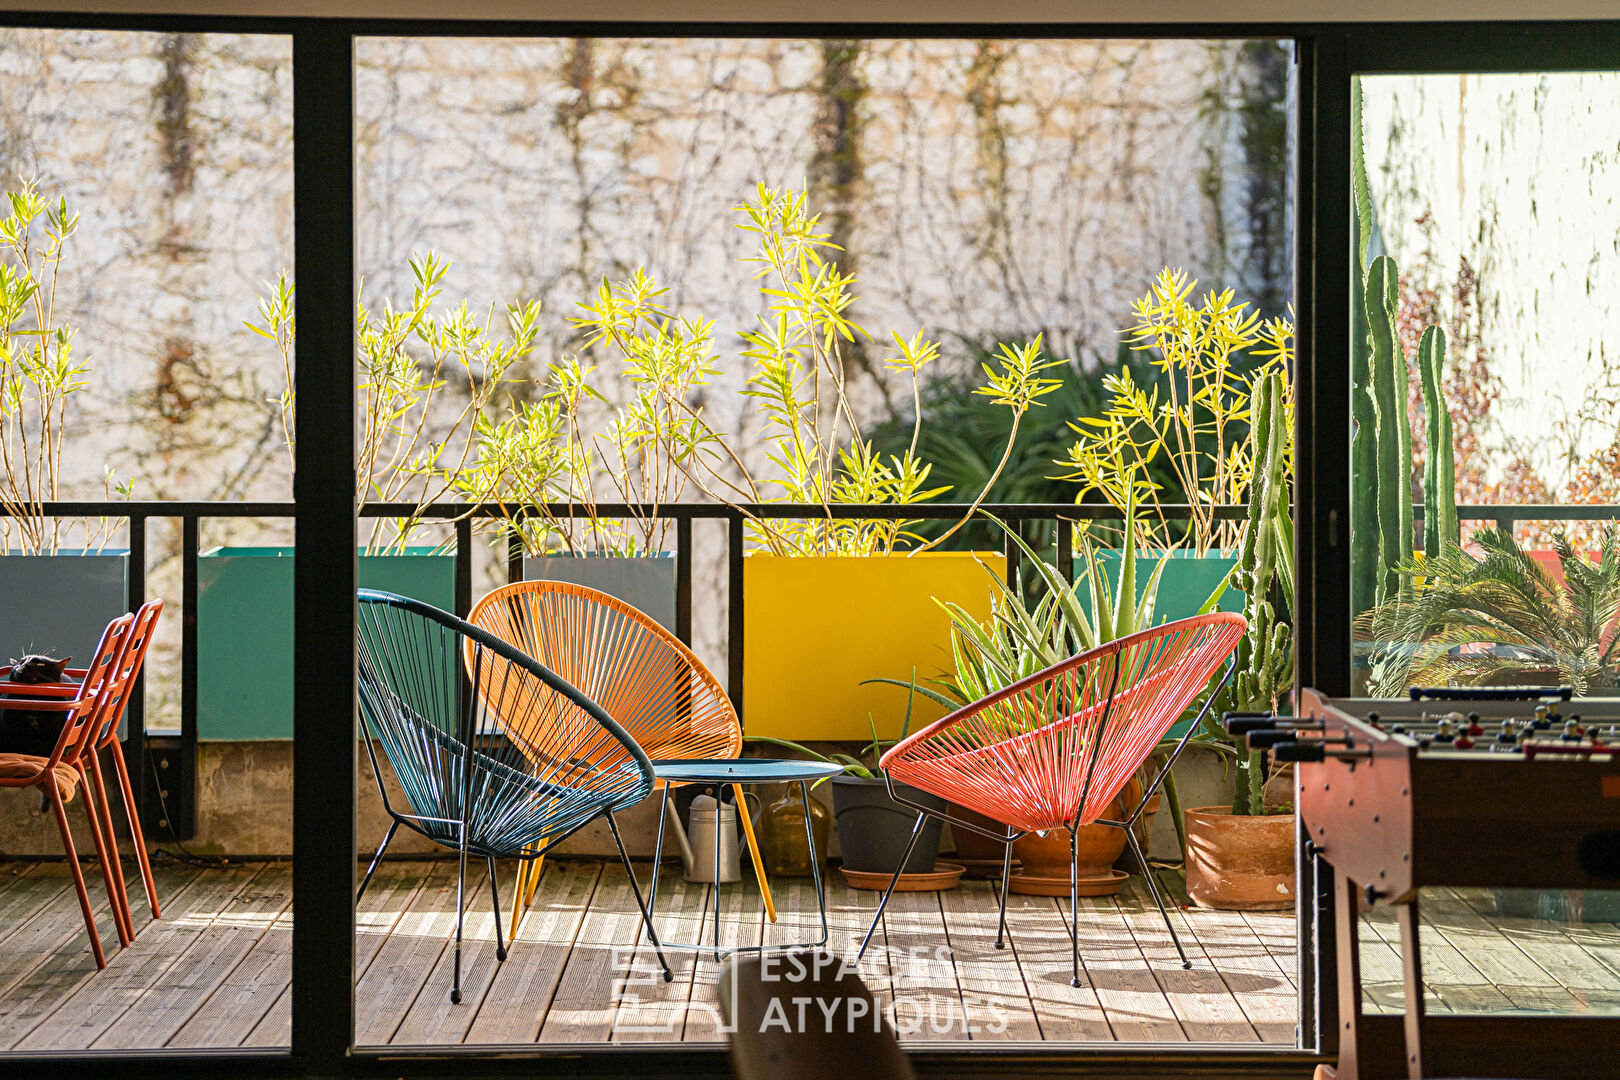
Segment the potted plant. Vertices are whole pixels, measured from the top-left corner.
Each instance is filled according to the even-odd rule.
[[[1079,582],[1068,582],[1057,568],[1039,556],[1015,531],[1000,526],[1013,538],[1041,579],[1045,592],[1032,609],[1021,587],[992,577],[991,616],[983,620],[953,601],[937,601],[952,619],[954,671],[923,686],[892,679],[873,680],[908,687],[953,711],[1063,660],[1162,622],[1155,611],[1167,562],[1158,560],[1137,588],[1137,520],[1134,496],[1127,492],[1121,571],[1110,581],[1104,571],[1100,553],[1085,532],[1081,537],[1082,570]],[[1069,831],[1061,828],[1043,835],[1029,834],[1014,843],[1014,853],[1024,868],[1012,881],[1013,890],[1041,894],[1068,893]],[[1125,876],[1111,869],[1127,844],[1121,830],[1107,825],[1086,825],[1080,833],[1081,866],[1088,896],[1118,892]],[[994,861],[997,870],[1004,854],[1001,845],[966,830],[956,830],[958,854],[978,864]],[[1139,800],[1143,781],[1134,780],[1105,816],[1119,819]],[[1220,582],[1199,609],[1213,611],[1224,589]],[[952,815],[974,820],[966,808],[954,807]],[[1173,777],[1165,781],[1173,794]]]
[[[688,478],[670,457],[681,444],[677,431],[690,427],[684,411],[687,398],[710,376],[711,324],[673,319],[661,305],[662,289],[641,269],[625,280],[602,282],[594,299],[579,304],[585,314],[572,320],[585,333],[584,350],[614,358],[632,395],[616,407],[594,379],[597,369],[572,356],[549,364],[536,402],[510,403],[502,419],[476,418],[474,458],[451,478],[455,489],[470,499],[495,499],[507,509],[501,518],[478,518],[477,531],[493,533],[499,543],[514,541],[522,548],[524,579],[557,579],[590,586],[622,599],[673,630],[676,604],[675,565],[666,547],[670,519],[658,516],[658,507],[684,500]],[[599,489],[633,509],[630,519],[610,520],[599,514]],[[605,431],[591,431],[587,414],[592,409],[609,414]],[[547,504],[566,504],[580,514],[552,514]]]
[[[849,316],[855,282],[833,259],[834,246],[801,192],[760,187],[744,205],[738,227],[758,238],[754,254],[765,313],[740,335],[749,372],[743,394],[764,419],[764,468],[709,423],[697,401],[715,370],[708,322],[678,318],[657,305],[661,291],[643,275],[600,295],[585,324],[594,339],[614,339],[637,325],[651,330],[635,348],[619,347],[633,361],[628,372],[657,402],[664,459],[680,469],[696,492],[744,513],[750,550],[744,563],[745,659],[743,709],[751,732],[800,739],[858,739],[863,716],[874,716],[880,735],[892,735],[902,719],[894,703],[860,683],[874,661],[894,670],[938,664],[948,657],[949,623],[930,598],[955,595],[970,605],[978,594],[980,553],[934,551],[956,527],[925,543],[913,535],[906,520],[835,517],[838,505],[910,505],[940,496],[944,489],[928,486],[929,466],[914,453],[922,413],[913,417],[913,440],[906,452],[882,457],[865,437],[847,393],[847,350],[877,342]],[[1014,419],[998,467],[972,501],[976,508],[1011,454],[1020,419],[1058,384],[1041,373],[1060,362],[1044,357],[1040,339],[1002,347],[975,392],[1009,409]],[[895,332],[882,366],[910,379],[914,407],[920,406],[919,373],[938,357],[938,347],[919,332],[908,338]],[[761,517],[746,507],[776,501],[819,508],[802,519]]]
[[[795,741],[771,736],[748,735],[747,741],[784,748],[815,760],[841,765],[844,772],[829,778],[843,866],[847,870],[878,875],[891,875],[910,841],[917,811],[890,798],[889,783],[878,764],[882,754],[896,742],[880,739],[870,717],[871,740],[857,754],[835,751],[827,755]],[[935,868],[942,826],[938,817],[929,816],[906,863],[903,875],[929,875]],[[942,812],[945,800],[902,783],[895,783],[896,790],[909,802]],[[909,697],[899,739],[903,739],[909,730],[915,695]],[[854,887],[871,887],[852,880]]]
[[[418,508],[402,520],[366,519],[358,569],[360,585],[401,593],[451,611],[454,607],[454,558],[435,543],[412,543],[423,529],[425,507],[455,491],[451,477],[460,474],[473,451],[471,434],[516,362],[531,352],[538,328],[538,303],[507,307],[504,337],[491,311],[480,318],[465,301],[446,310],[440,299],[450,264],[432,252],[409,260],[415,286],[409,302],[398,307],[386,300],[379,311],[362,302],[357,313],[356,358],[361,431],[356,466],[355,512],[367,501],[406,502]],[[198,565],[198,684],[199,734],[204,739],[284,739],[292,736],[293,547],[227,547],[205,552]],[[291,384],[295,340],[294,284],[284,272],[259,304],[259,321],[244,323],[248,330],[274,343],[288,383],[278,402],[289,459],[296,456],[296,403]]]
[[[59,499],[62,455],[70,403],[88,384],[88,366],[73,350],[75,328],[59,320],[55,303],[59,276],[80,219],[63,198],[50,202],[31,179],[7,196],[11,213],[0,222],[0,510],[0,614],[12,636],[0,661],[30,651],[88,663],[108,622],[128,610],[127,551],[107,549],[116,525],[108,519],[71,521],[46,514],[43,504]],[[107,470],[107,494],[128,497],[129,485],[115,483]]]
[[[1237,649],[1235,673],[1216,709],[1205,717],[1204,739],[1227,748],[1236,761],[1232,804],[1189,808],[1183,813],[1187,893],[1199,906],[1257,910],[1289,908],[1295,904],[1294,862],[1295,826],[1292,805],[1266,807],[1267,758],[1263,751],[1249,751],[1223,729],[1217,719],[1222,711],[1275,710],[1291,679],[1291,627],[1273,605],[1274,594],[1283,601],[1291,619],[1294,592],[1292,527],[1285,401],[1281,373],[1271,373],[1255,388],[1259,400],[1251,437],[1255,477],[1248,491],[1248,515],[1233,579],[1245,596],[1244,614],[1249,626]]]
[[[1157,611],[1170,621],[1196,614],[1205,598],[1229,578],[1244,530],[1243,522],[1216,517],[1215,506],[1244,502],[1254,467],[1246,446],[1255,386],[1270,372],[1288,372],[1293,357],[1293,325],[1283,317],[1263,321],[1229,290],[1206,293],[1200,302],[1192,301],[1198,282],[1168,267],[1161,271],[1146,294],[1132,303],[1136,321],[1124,333],[1133,350],[1146,352],[1162,377],[1152,388],[1139,385],[1129,366],[1103,377],[1109,400],[1100,417],[1082,417],[1070,425],[1078,437],[1058,463],[1067,470],[1059,477],[1081,483],[1077,502],[1093,494],[1123,511],[1129,498],[1143,514],[1140,565],[1151,567],[1166,559]],[[1155,469],[1175,477],[1169,500],[1188,504],[1191,515],[1184,530],[1163,515],[1164,487],[1153,479]],[[1243,597],[1239,589],[1227,589],[1220,602],[1221,610],[1242,610]],[[1120,560],[1119,550],[1104,551],[1103,561],[1113,578]],[[1288,382],[1284,382],[1284,410],[1293,414]]]

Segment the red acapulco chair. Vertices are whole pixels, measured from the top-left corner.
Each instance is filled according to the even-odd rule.
[[[929,814],[1006,844],[997,949],[1002,947],[1012,842],[1024,834],[1068,827],[1071,831],[1072,986],[1079,986],[1078,911],[1074,829],[1095,823],[1121,828],[1140,865],[1149,866],[1131,828],[1192,736],[1219,691],[1218,686],[1134,808],[1120,822],[1100,817],[1170,728],[1206,687],[1224,661],[1223,686],[1235,667],[1234,652],[1248,625],[1240,614],[1220,612],[1177,621],[1128,636],[1073,657],[954,712],[896,745],[880,759],[893,799],[919,812],[910,840],[860,948],[862,956]],[[897,780],[1006,824],[1002,835],[908,802],[894,790]],[[1191,967],[1165,908],[1152,872],[1143,875],[1185,967]]]
[[[44,791],[54,813],[98,968],[105,968],[106,961],[83,873],[71,835],[65,806],[81,783],[86,788],[83,800],[121,946],[128,946],[134,938],[116,870],[110,820],[105,823],[90,783],[85,757],[94,755],[94,745],[106,716],[118,710],[129,685],[122,662],[135,616],[126,614],[112,621],[103,634],[94,657],[80,684],[18,684],[0,681],[0,708],[64,713],[63,729],[49,758],[19,754],[0,754],[0,787],[22,788],[39,787]],[[0,668],[0,679],[10,675],[10,667]]]

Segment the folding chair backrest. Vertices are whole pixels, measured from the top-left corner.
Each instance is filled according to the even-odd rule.
[[[68,712],[52,758],[68,764],[76,763],[88,747],[93,747],[102,730],[105,717],[121,710],[128,685],[123,661],[134,620],[133,614],[124,614],[111,621],[104,631],[92,660],[85,670],[75,701],[78,707]]]
[[[134,613],[123,654],[116,664],[119,692],[111,701],[111,707],[97,720],[98,734],[94,739],[94,746],[104,746],[117,740],[119,728],[127,712],[129,702],[144,664],[144,660],[152,642],[156,625],[163,608],[162,599],[155,599],[145,603]]]

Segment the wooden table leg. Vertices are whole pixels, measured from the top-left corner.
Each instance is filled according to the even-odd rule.
[[[1334,889],[1337,981],[1340,1029],[1338,1033],[1339,1053],[1338,1065],[1332,1074],[1339,1080],[1359,1080],[1359,1069],[1362,1009],[1359,951],[1358,893],[1354,882],[1334,868]]]
[[[1419,930],[1419,904],[1415,891],[1410,900],[1396,906],[1401,943],[1405,1005],[1404,1026],[1408,1080],[1421,1080],[1423,1075],[1422,1032],[1424,1017],[1424,1002],[1421,969]]]

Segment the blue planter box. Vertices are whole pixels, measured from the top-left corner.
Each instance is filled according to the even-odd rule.
[[[294,547],[219,548],[203,554],[198,563],[198,738],[205,740],[247,740],[290,739],[293,735],[293,605]],[[455,594],[454,555],[428,554],[431,549],[417,548],[400,555],[359,556],[358,571],[359,586],[399,593],[453,612]]]

